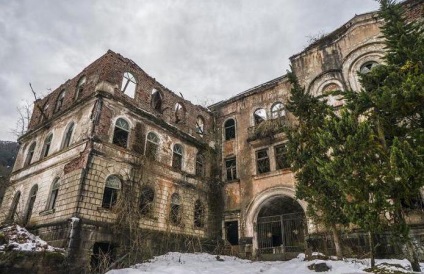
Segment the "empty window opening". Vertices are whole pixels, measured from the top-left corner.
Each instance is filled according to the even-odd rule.
[[[127,121],[121,118],[120,118],[116,120],[113,138],[113,144],[115,144],[122,147],[127,148],[128,143],[129,131],[129,125]]]
[[[235,138],[235,123],[234,119],[229,119],[225,122],[224,126],[225,136],[225,140],[230,140]]]
[[[199,116],[198,115],[196,122],[196,133],[197,133],[202,136],[204,135],[204,121],[203,117]]]
[[[29,196],[29,198],[26,212],[24,220],[24,226],[26,226],[29,222],[31,218],[37,194],[38,189],[38,185],[34,185],[31,189]]]
[[[204,220],[205,210],[203,205],[201,201],[197,199],[194,205],[194,226],[198,228],[200,228],[204,227]]]
[[[33,142],[30,146],[28,151],[27,156],[25,160],[24,167],[30,165],[33,158],[36,145],[36,142]]]
[[[59,191],[60,184],[59,183],[59,178],[56,178],[53,183],[50,195],[47,209],[50,210],[54,209],[56,204],[57,199]]]
[[[270,163],[268,153],[268,149],[263,149],[256,152],[257,162],[257,170],[258,174],[265,173],[270,171]]]
[[[109,209],[113,207],[116,203],[118,196],[118,192],[121,188],[121,181],[118,176],[114,175],[112,175],[107,178],[104,191],[102,203],[102,207],[105,208]]]
[[[271,109],[271,118],[274,119],[282,117],[284,117],[286,114],[284,106],[281,102],[278,102],[274,104]]]
[[[154,190],[150,187],[143,187],[141,191],[139,209],[140,207],[140,214],[147,216],[148,215],[152,215],[153,208],[154,194]]]
[[[61,110],[63,106],[64,102],[65,94],[66,94],[65,90],[62,90],[59,95],[57,100],[56,105],[55,112],[57,112]]]
[[[103,270],[108,269],[108,268],[115,259],[115,245],[114,247],[111,243],[105,242],[96,242],[93,247],[93,251],[90,264],[92,273],[101,273],[105,271]]]
[[[69,147],[69,146],[71,142],[72,135],[74,127],[74,123],[71,123],[68,127],[65,133],[63,144],[62,148],[66,148]]]
[[[267,119],[266,113],[265,109],[259,108],[261,109],[257,109],[254,113],[254,121],[255,125],[258,125]]]
[[[411,199],[401,199],[401,203],[402,207],[403,208],[407,210],[412,210],[423,209],[424,207],[424,203],[422,197],[420,193],[419,193],[416,195],[409,198]]]
[[[175,119],[175,123],[181,123],[185,121],[185,117],[186,113],[184,106],[180,103],[176,103],[175,106],[174,111]]]
[[[41,113],[41,119],[40,121],[42,122],[48,119],[48,112],[49,106],[48,102],[46,102],[43,107]]]
[[[157,160],[158,156],[158,152],[160,139],[159,138],[155,133],[151,132],[149,132],[147,136],[146,147],[146,157],[149,159],[153,160]]]
[[[180,196],[176,193],[174,193],[171,197],[170,219],[170,222],[175,225],[179,225],[181,222],[181,213]]]
[[[376,62],[374,61],[370,61],[365,63],[360,67],[360,73],[362,74],[366,74],[368,73],[377,66],[380,65]]]
[[[332,95],[331,93],[335,91],[341,90],[341,89],[338,84],[333,83],[331,83],[327,85],[322,89],[321,94],[326,95],[327,95],[327,104],[331,106],[336,107],[343,105],[343,101],[341,96],[339,95]]]
[[[21,195],[21,192],[19,191],[15,193],[10,210],[8,218],[10,221],[14,221],[15,217],[16,216],[19,203]]]
[[[275,153],[276,169],[283,169],[290,168],[290,163],[287,156],[287,149],[286,145],[279,145],[275,147]]]
[[[204,157],[201,153],[197,153],[196,158],[196,175],[199,176],[204,176]]]
[[[80,78],[77,84],[76,91],[75,99],[78,99],[83,95],[84,87],[86,83],[86,76],[84,76]]]
[[[226,171],[226,175],[227,181],[231,181],[237,179],[236,159],[236,158],[237,157],[233,157],[225,160]]]
[[[151,105],[153,109],[159,112],[162,112],[162,96],[160,92],[158,90],[154,89],[153,88],[151,95]]]
[[[42,152],[42,158],[47,157],[49,154],[49,150],[50,152],[51,145],[53,134],[51,134],[45,139]]]
[[[172,163],[172,167],[179,170],[182,170],[183,154],[183,149],[182,145],[178,144],[175,144],[173,148],[173,154]]]
[[[229,222],[225,222],[225,232],[226,240],[232,245],[238,245],[239,243],[238,225],[238,221],[227,221]]]
[[[137,86],[137,82],[134,76],[129,72],[125,72],[123,78],[121,87],[121,91],[132,98],[134,98],[135,94],[136,86]]]

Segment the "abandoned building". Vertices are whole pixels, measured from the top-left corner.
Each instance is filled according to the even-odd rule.
[[[138,225],[145,230],[159,233],[146,240],[146,245],[152,248],[163,235],[194,237],[202,239],[223,238],[233,253],[248,257],[265,254],[287,258],[304,250],[306,235],[322,232],[321,228],[306,218],[306,203],[295,199],[295,179],[286,159],[285,136],[280,127],[296,120],[285,108],[291,87],[285,74],[206,108],[191,103],[162,85],[130,60],[112,51],[108,51],[73,78],[63,84],[46,97],[36,101],[27,133],[18,140],[21,144],[11,178],[11,183],[1,207],[1,222],[19,221],[51,244],[66,248],[83,264],[90,264],[90,258],[99,250],[109,250],[117,245],[109,227],[124,215],[122,201],[128,200],[131,193],[137,196],[136,208],[140,214]],[[315,95],[334,90],[360,89],[357,72],[365,73],[381,62],[385,53],[376,11],[356,16],[338,29],[313,43],[290,59],[293,69],[303,86]],[[424,211],[411,209],[409,222],[417,239],[424,239]],[[423,2],[418,0],[408,0],[403,3],[410,20],[421,20],[423,13]],[[334,98],[329,102],[336,106],[344,103]]]

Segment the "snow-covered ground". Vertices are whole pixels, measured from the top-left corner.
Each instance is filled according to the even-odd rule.
[[[18,225],[14,224],[6,227],[0,230],[0,233],[4,235],[6,240],[6,244],[0,244],[0,252],[9,250],[30,251],[41,252],[39,251],[59,252],[64,253],[63,249],[53,247],[49,245],[45,241],[41,240],[38,236],[33,235],[24,228]]]
[[[295,259],[288,261],[264,262],[244,260],[235,257],[227,256],[218,256],[202,253],[193,254],[191,253],[168,253],[168,254],[156,257],[149,262],[138,264],[131,268],[109,271],[107,274],[183,274],[246,274],[255,273],[278,274],[310,274],[317,273],[307,267],[314,263],[324,262],[332,268],[328,273],[346,274],[361,273],[370,273],[363,270],[369,267],[369,260],[360,260],[350,259],[342,261],[322,260],[317,260],[305,261],[302,253]],[[381,266],[389,269],[407,273],[412,273],[404,269],[410,269],[410,263],[406,260],[377,260],[377,264]],[[386,264],[392,265],[397,264],[403,267],[387,266]],[[424,270],[424,264],[421,264],[422,270]],[[388,274],[394,272],[384,272]]]

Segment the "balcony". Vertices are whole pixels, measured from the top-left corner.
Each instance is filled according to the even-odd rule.
[[[248,136],[247,141],[249,142],[260,139],[268,138],[272,138],[277,134],[282,133],[284,128],[287,124],[287,118],[285,116],[277,118],[263,121],[259,125],[253,126],[248,128]]]

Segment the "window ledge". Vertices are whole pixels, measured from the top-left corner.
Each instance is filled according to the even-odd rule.
[[[55,213],[55,208],[52,209],[44,210],[39,213],[40,216],[43,216]]]
[[[233,183],[240,182],[240,179],[239,178],[235,178],[237,179],[229,180],[225,181],[225,183]]]

